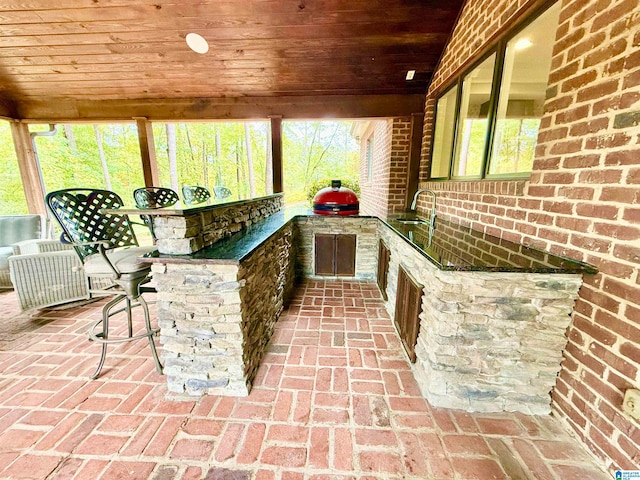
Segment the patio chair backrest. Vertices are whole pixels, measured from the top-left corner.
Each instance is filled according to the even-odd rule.
[[[51,212],[63,229],[63,240],[77,243],[103,241],[107,241],[109,245],[108,249],[127,246],[137,246],[138,244],[134,231],[127,215],[101,213],[102,209],[121,208],[124,204],[122,200],[116,193],[107,190],[89,189],[77,188],[79,189],[66,189],[52,192],[46,195],[46,203]],[[99,245],[95,244],[73,246],[82,260],[99,251]]]
[[[179,199],[178,194],[170,188],[160,187],[144,187],[134,190],[133,194],[136,205],[139,208],[160,208],[174,205]]]
[[[152,209],[165,207],[174,205],[179,199],[178,194],[170,188],[160,187],[143,187],[134,190],[133,195],[137,207],[143,209]],[[140,215],[141,220],[147,225],[155,242],[156,237],[151,216],[147,215]]]
[[[215,198],[218,199],[224,199],[230,197],[232,193],[230,189],[228,187],[222,186],[216,186],[212,189],[214,190]]]
[[[211,198],[211,195],[208,189],[204,187],[195,185],[186,185],[182,187],[182,192],[184,200],[186,204],[191,205],[199,204],[205,202]]]

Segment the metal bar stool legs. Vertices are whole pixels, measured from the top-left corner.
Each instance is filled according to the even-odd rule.
[[[118,295],[104,306],[102,318],[95,323],[91,328],[89,334],[89,340],[97,342],[102,344],[101,354],[99,362],[95,372],[91,375],[91,379],[96,379],[100,374],[105,362],[108,344],[122,343],[140,339],[147,337],[158,373],[163,374],[163,368],[159,358],[153,337],[159,333],[159,329],[152,329],[149,311],[147,303],[141,295],[136,299],[138,303],[132,305],[131,299],[123,295]],[[109,321],[110,317],[122,312],[126,310],[128,323],[128,337],[120,338],[109,338]],[[132,316],[132,307],[142,306],[145,319],[145,332],[133,337]],[[124,307],[112,312],[112,309],[122,301],[126,301],[126,307]],[[95,332],[99,325],[103,327],[100,332]]]

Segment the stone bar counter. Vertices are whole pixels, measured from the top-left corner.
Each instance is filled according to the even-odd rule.
[[[149,257],[158,294],[158,315],[168,389],[177,394],[247,396],[279,315],[286,304],[297,277],[315,277],[313,240],[316,234],[356,235],[356,279],[372,280],[378,273],[378,241],[384,242],[390,252],[386,292],[386,308],[394,319],[399,268],[405,269],[422,288],[420,322],[413,371],[426,398],[435,406],[486,411],[514,410],[529,413],[548,413],[552,390],[566,343],[565,333],[584,274],[596,272],[591,266],[492,237],[439,219],[433,232],[426,224],[410,224],[364,216],[348,217],[321,216],[283,210],[281,194],[228,204],[125,212],[153,214],[159,252]]]

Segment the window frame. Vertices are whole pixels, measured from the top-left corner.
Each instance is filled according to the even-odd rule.
[[[497,120],[496,115],[499,100],[502,81],[507,44],[515,37],[558,2],[554,0],[545,3],[504,34],[496,41],[449,81],[438,88],[435,100],[436,107],[441,98],[455,88],[457,97],[454,126],[454,133],[449,163],[448,177],[431,177],[431,166],[433,162],[433,148],[430,149],[429,158],[429,181],[467,181],[490,180],[520,180],[530,178],[532,172],[489,174],[490,162],[493,151]],[[454,175],[454,157],[459,140],[460,122],[461,117],[460,112],[463,79],[494,53],[496,57],[492,80],[491,92],[487,116],[488,124],[485,147],[482,162],[481,174],[472,176],[460,176]],[[438,119],[436,109],[431,129],[431,140],[435,139],[435,130]]]
[[[431,147],[430,152],[429,177],[432,180],[446,180],[451,179],[453,167],[453,158],[455,154],[456,142],[458,130],[458,114],[461,102],[461,92],[462,86],[461,77],[459,77],[440,94],[436,100],[436,104],[433,123],[432,127],[431,138],[435,138],[438,117],[437,116],[437,105],[440,99],[455,90],[455,99],[452,144],[449,153],[447,174],[444,176],[432,177],[433,156],[434,150],[433,146]]]

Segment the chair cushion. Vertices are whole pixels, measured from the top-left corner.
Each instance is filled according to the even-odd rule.
[[[138,272],[149,269],[149,263],[143,263],[136,261],[140,256],[152,251],[156,248],[152,246],[145,246],[141,247],[130,247],[117,249],[107,252],[107,256],[114,266],[123,274]],[[86,258],[84,265],[85,272],[88,276],[97,275],[108,275],[113,273],[108,264],[100,254],[95,254]]]
[[[9,268],[8,261],[8,257],[12,255],[13,253],[13,248],[11,247],[0,247],[0,270],[8,270]]]
[[[0,246],[7,246],[20,241],[31,239],[44,238],[44,233],[46,233],[46,216],[35,214],[30,215],[18,215],[0,216]]]

